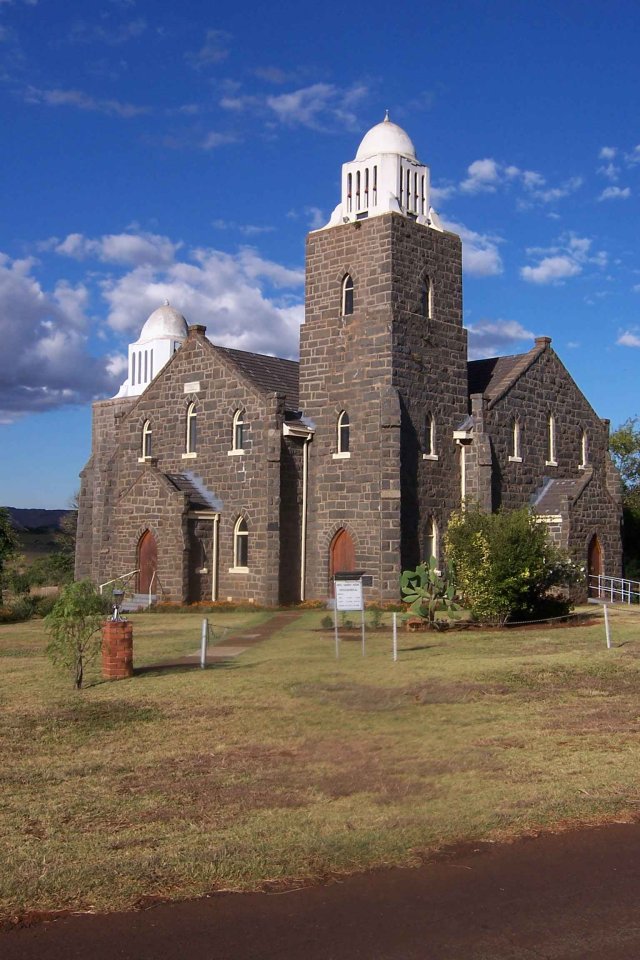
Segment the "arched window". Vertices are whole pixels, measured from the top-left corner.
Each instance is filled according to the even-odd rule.
[[[425,459],[438,459],[436,451],[436,437],[435,418],[430,412],[425,416],[424,431],[424,438],[423,443],[424,451],[423,455]]]
[[[519,462],[522,460],[521,453],[521,430],[520,423],[517,417],[512,420],[512,447],[510,457],[509,456],[510,461]]]
[[[549,465],[557,466],[556,453],[556,432],[555,419],[553,414],[549,414],[547,423],[548,443],[548,456],[546,464]]]
[[[438,556],[438,529],[437,524],[433,516],[430,516],[427,523],[426,534],[426,557],[427,561],[432,557],[437,560]]]
[[[236,522],[234,529],[233,552],[234,568],[239,569],[244,569],[248,568],[248,529],[246,519],[240,516]]]
[[[377,165],[374,165],[373,170],[373,183],[372,187],[373,195],[373,206],[377,205]]]
[[[142,431],[142,435],[141,454],[142,458],[150,458],[152,454],[152,428],[150,420],[145,420]]]
[[[360,171],[357,171],[356,176],[356,210],[360,210],[361,202],[361,175]]]
[[[337,420],[337,435],[336,442],[338,455],[347,456],[350,452],[350,423],[347,411],[341,411]]]
[[[581,437],[581,462],[579,466],[583,469],[587,467],[589,460],[589,452],[588,435],[586,430],[582,430]]]
[[[233,418],[233,450],[237,452],[244,452],[245,426],[245,411],[241,409],[236,411]]]
[[[352,277],[348,274],[343,278],[342,289],[342,296],[341,311],[343,316],[349,315],[353,314],[354,308],[354,285]]]
[[[427,319],[432,319],[433,303],[433,286],[430,277],[426,276],[422,282],[421,295],[421,315]]]
[[[195,402],[190,402],[187,408],[186,423],[186,428],[185,451],[187,455],[195,455],[197,448],[197,408]]]
[[[347,176],[347,211],[351,213],[352,207],[352,175],[350,172]]]

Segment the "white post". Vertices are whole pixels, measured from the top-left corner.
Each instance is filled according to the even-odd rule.
[[[364,599],[363,601],[361,611],[361,617],[362,639],[362,654],[363,658],[366,654],[365,645],[365,618]]]
[[[339,659],[339,645],[338,622],[337,600],[337,596],[334,605],[334,620],[335,642],[335,655],[336,659]]]
[[[392,616],[393,620],[393,661],[396,662],[398,658],[397,641],[397,614],[395,611]]]
[[[608,612],[608,608],[605,603],[603,606],[604,611],[605,631],[607,647],[609,649],[611,649],[611,645],[610,630]]]
[[[206,665],[207,653],[208,629],[208,621],[205,617],[202,622],[201,642],[200,661],[200,665],[201,669],[205,669]]]

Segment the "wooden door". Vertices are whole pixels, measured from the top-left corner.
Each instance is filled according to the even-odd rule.
[[[147,530],[142,535],[138,544],[138,592],[148,594],[150,590],[157,591],[157,583],[154,575],[157,569],[157,545],[156,540],[151,531]]]
[[[589,596],[596,597],[600,597],[601,593],[597,582],[593,578],[603,575],[603,561],[601,544],[596,534],[594,535],[589,543],[588,552]]]
[[[330,547],[329,570],[330,578],[332,578],[336,572],[346,572],[355,570],[355,550],[352,538],[346,529],[340,528],[332,539]]]

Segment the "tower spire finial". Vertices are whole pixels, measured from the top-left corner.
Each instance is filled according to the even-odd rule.
[[[389,109],[386,109],[385,112],[384,122],[390,122],[389,113]]]

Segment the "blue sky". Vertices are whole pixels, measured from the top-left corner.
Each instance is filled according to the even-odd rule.
[[[115,393],[124,377],[126,349],[150,313],[165,297],[220,344],[295,357],[302,311],[305,233],[326,222],[339,199],[340,164],[353,158],[363,134],[390,110],[391,118],[406,129],[431,172],[435,209],[464,240],[465,314],[473,357],[523,351],[535,335],[546,335],[600,415],[617,424],[640,411],[637,376],[640,357],[640,261],[638,254],[640,175],[638,3],[609,1],[463,2],[411,5],[288,2],[229,4],[103,0],[99,7],[76,0],[0,0],[0,101],[3,134],[0,167],[0,503],[16,506],[63,507],[78,486],[77,476],[90,452],[90,400]]]

